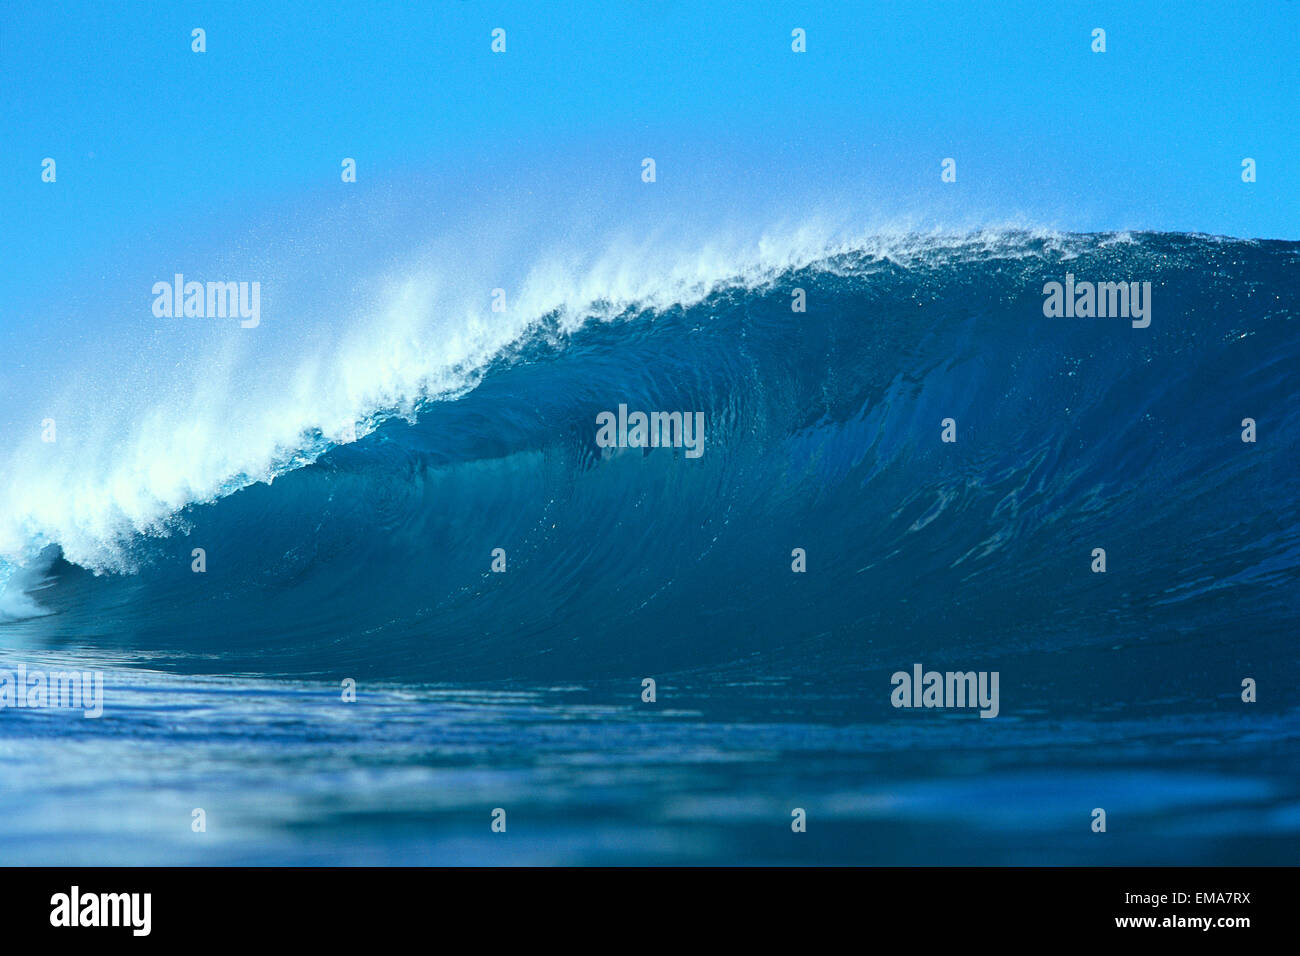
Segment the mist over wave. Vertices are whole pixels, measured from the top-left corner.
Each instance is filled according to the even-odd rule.
[[[249,256],[197,257],[140,272],[126,292],[134,301],[97,303],[88,310],[95,341],[79,353],[73,346],[86,338],[85,328],[65,327],[66,343],[26,348],[15,328],[15,345],[43,375],[5,378],[11,432],[0,468],[0,562],[26,565],[51,543],[69,560],[97,571],[132,571],[131,543],[137,535],[166,533],[179,510],[293,469],[392,416],[410,417],[429,400],[455,398],[474,386],[483,368],[544,323],[564,334],[589,321],[620,319],[641,310],[693,305],[722,287],[759,288],[784,272],[848,251],[908,256],[944,239],[905,231],[863,234],[827,218],[756,230],[730,225],[664,231],[643,218],[634,226],[606,229],[603,241],[566,241],[576,227],[485,234],[469,225],[448,230],[384,269],[374,265],[398,255],[391,248],[368,250],[369,265],[348,281],[313,271],[323,265],[310,255],[285,253],[275,267]],[[198,281],[262,276],[264,324],[246,331],[234,321],[210,318],[153,318],[144,291],[177,269]],[[978,244],[1002,241],[996,231],[963,239]],[[38,423],[54,421],[58,440],[48,443]],[[504,294],[505,311],[492,310],[496,288]],[[336,253],[329,265],[348,269]]]

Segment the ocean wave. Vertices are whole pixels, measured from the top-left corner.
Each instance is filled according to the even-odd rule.
[[[439,323],[408,287],[387,315],[420,314],[446,335],[444,350],[394,350],[391,338],[353,358],[369,384],[344,390],[343,417],[312,411],[314,391],[290,386],[273,428],[250,436],[211,417],[166,440],[127,430],[107,471],[25,468],[6,472],[6,557],[59,547],[39,595],[44,639],[79,640],[91,632],[196,668],[414,678],[518,677],[567,679],[717,665],[759,652],[796,670],[806,660],[825,684],[906,653],[928,660],[970,645],[985,659],[1026,646],[1057,648],[1248,627],[1257,641],[1281,640],[1294,616],[1300,540],[1294,455],[1297,351],[1296,244],[1228,241],[1186,235],[1082,236],[1012,232],[751,247],[749,257],[715,254],[673,270],[631,254],[531,273],[504,329],[477,312]],[[1153,323],[1140,330],[1125,319],[1044,317],[1044,284],[1069,272],[1082,278],[1152,282]],[[597,414],[619,408],[703,413],[705,446],[697,459],[676,448],[607,448],[597,441]],[[1106,548],[1112,568],[1103,576],[1089,569],[1095,547]],[[1240,441],[1243,417],[1259,419],[1259,442]],[[815,573],[792,572],[793,550],[802,549]],[[339,440],[347,419],[361,424],[356,441]],[[807,312],[792,312],[793,290],[805,290]],[[940,441],[946,419],[955,422],[957,442]],[[202,575],[190,568],[195,547],[206,554]]]
[[[327,347],[312,348],[312,337],[266,356],[252,338],[207,341],[169,369],[154,364],[125,382],[112,363],[76,370],[77,377],[101,385],[93,400],[76,389],[58,406],[59,383],[49,383],[51,416],[64,427],[61,440],[47,444],[36,434],[13,436],[0,478],[0,561],[23,565],[52,543],[72,562],[100,572],[133,572],[132,541],[177,530],[176,514],[192,504],[214,501],[250,484],[268,481],[310,462],[334,445],[366,435],[385,419],[414,418],[424,403],[458,398],[476,385],[484,368],[541,326],[568,335],[584,324],[696,304],[728,287],[761,291],[792,271],[816,265],[845,276],[889,262],[914,266],[935,259],[1039,255],[1087,243],[1082,237],[997,229],[960,234],[902,232],[847,236],[840,230],[816,223],[766,232],[749,239],[733,234],[695,244],[669,243],[660,234],[614,239],[599,253],[552,252],[538,256],[509,288],[506,312],[491,312],[489,290],[499,287],[484,266],[471,271],[441,246],[426,251],[411,265],[374,281],[385,292],[361,306]],[[311,324],[314,337],[333,316],[291,316],[285,324]]]

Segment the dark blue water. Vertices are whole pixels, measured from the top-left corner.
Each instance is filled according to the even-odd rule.
[[[850,253],[682,308],[628,313],[572,331],[546,319],[479,374],[476,387],[259,484],[184,510],[167,534],[133,541],[134,575],[100,575],[56,557],[33,596],[48,614],[0,625],[0,665],[105,670],[105,716],[93,721],[64,710],[0,710],[0,853],[7,862],[508,863],[1283,863],[1300,851],[1296,620],[1300,574],[1300,333],[1299,244],[1171,235],[1018,241],[1014,252],[970,242],[899,260]],[[890,675],[912,667],[1000,673],[1000,713],[892,708]],[[595,416],[618,408],[705,412],[705,453],[597,447]],[[1134,329],[1126,318],[1045,318],[1043,283],[1078,280],[1152,282],[1152,325]],[[791,809],[807,810],[807,833],[791,833]],[[191,832],[192,809],[207,811],[207,833]],[[807,291],[807,313],[791,312],[793,288]],[[1107,832],[1091,831],[1093,808],[1107,810]],[[1242,442],[1242,419],[1256,419],[1258,441]],[[1258,681],[1258,701],[1241,701],[1243,679]],[[1093,548],[1106,549],[1106,573],[1091,571]],[[208,570],[191,572],[191,549],[202,547]],[[339,699],[345,678],[357,681],[356,703]],[[506,833],[489,829],[496,807],[507,811]],[[794,548],[806,550],[807,572],[791,572]],[[945,418],[956,420],[956,443],[939,440]],[[642,679],[657,681],[657,701],[642,702]],[[493,549],[505,549],[506,572],[491,572]]]

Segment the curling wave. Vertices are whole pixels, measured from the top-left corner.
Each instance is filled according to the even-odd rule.
[[[1161,234],[1089,236],[1004,232],[846,241],[810,233],[668,261],[646,251],[532,266],[504,317],[448,305],[444,283],[412,281],[400,287],[383,322],[297,370],[246,408],[235,382],[214,383],[201,403],[152,406],[88,459],[73,441],[53,459],[32,445],[16,451],[3,478],[0,545],[9,576],[2,613],[42,639],[128,646],[184,668],[433,680],[498,677],[541,680],[664,672],[763,657],[810,670],[822,683],[907,654],[910,662],[974,646],[986,658],[1018,648],[1097,646],[1122,636],[1242,633],[1247,643],[1283,641],[1296,610],[1300,533],[1296,440],[1300,244]],[[1152,282],[1154,313],[1149,329],[1114,318],[1044,317],[1043,286],[1066,275]],[[595,416],[619,406],[703,412],[705,452],[695,460],[672,448],[600,448]],[[1091,552],[1101,546],[1110,557],[1107,575],[1090,573]],[[1257,419],[1260,440],[1241,442],[1241,420]],[[805,552],[809,573],[791,572],[793,549]],[[957,442],[939,441],[944,419],[955,422]],[[193,549],[204,550],[206,573],[191,571]],[[808,311],[791,311],[793,290],[803,289]]]

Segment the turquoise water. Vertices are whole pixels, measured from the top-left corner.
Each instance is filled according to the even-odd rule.
[[[1299,557],[1297,244],[1169,235],[1010,237],[921,245],[907,257],[854,250],[684,301],[623,310],[584,325],[546,314],[449,393],[426,396],[408,416],[372,415],[348,444],[308,429],[277,465],[134,526],[171,478],[143,470],[96,512],[97,459],[27,457],[15,471],[46,507],[8,514],[4,528],[30,536],[7,568],[0,666],[103,671],[104,716],[57,709],[0,709],[0,854],[10,863],[1289,863],[1300,847],[1295,630]],[[891,707],[892,673],[925,668],[1000,673],[1000,714]],[[1077,277],[1152,281],[1152,322],[1043,316],[1043,284]],[[704,412],[705,450],[600,448],[595,416],[620,405]],[[149,439],[124,430],[118,464]],[[246,437],[235,423],[210,433],[235,447]],[[1240,441],[1244,417],[1258,420],[1258,442]],[[941,420],[957,422],[957,443],[940,442]],[[790,311],[793,288],[807,291],[808,312]],[[1092,573],[1093,548],[1107,549],[1107,572]],[[1107,832],[1091,831],[1093,809],[1107,810]],[[792,549],[805,549],[808,571],[792,572]],[[1244,678],[1258,682],[1258,701],[1242,702]],[[794,809],[806,810],[807,832],[791,832]],[[491,831],[493,809],[506,810],[506,832]],[[490,569],[494,548],[508,555],[504,574]],[[643,679],[657,681],[657,700],[641,700]],[[206,833],[190,829],[195,808],[206,811]],[[356,702],[341,700],[344,679],[357,681]]]

